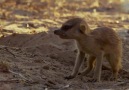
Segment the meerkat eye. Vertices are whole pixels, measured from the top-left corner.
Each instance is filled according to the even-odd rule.
[[[62,25],[62,30],[66,31],[70,29],[71,27],[72,29],[72,25],[64,25],[63,27]]]
[[[79,33],[83,34],[83,31],[79,29],[79,31],[78,29]]]

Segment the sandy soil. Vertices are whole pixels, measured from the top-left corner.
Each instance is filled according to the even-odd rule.
[[[37,2],[33,0],[33,2],[23,2],[20,0],[16,3],[17,0],[12,0],[0,3],[1,7],[0,20],[0,36],[1,34],[0,43],[0,90],[128,90],[129,88],[129,47],[129,37],[128,30],[129,26],[128,24],[129,20],[129,16],[127,12],[122,12],[118,11],[118,8],[112,6],[117,5],[119,8],[119,4],[115,2],[109,5],[104,5],[102,4],[98,7],[93,5],[89,2],[82,2],[72,1],[71,6],[69,6],[69,2],[64,1],[60,2],[59,1],[54,4],[48,0],[44,0],[44,2]],[[99,26],[108,26],[112,28],[117,32],[118,32],[123,42],[123,70],[119,74],[119,81],[115,82],[116,81],[109,81],[111,74],[111,70],[102,70],[102,81],[94,83],[87,82],[92,76],[86,76],[82,77],[78,76],[71,80],[65,80],[64,77],[70,74],[73,68],[77,52],[77,49],[75,45],[74,40],[64,40],[53,34],[53,31],[59,27],[65,21],[72,16],[77,16],[84,17],[87,21],[92,29]]]

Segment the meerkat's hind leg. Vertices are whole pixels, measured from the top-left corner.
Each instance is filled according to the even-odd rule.
[[[118,78],[118,74],[121,68],[122,68],[121,61],[121,57],[114,54],[110,54],[107,58],[109,62],[109,63],[111,66],[112,71],[112,75],[110,79],[111,80],[115,80],[115,82]]]
[[[102,64],[104,53],[105,52],[101,51],[97,53],[99,54],[96,56],[96,61],[95,59],[96,62],[94,72],[93,79],[89,80],[91,82],[100,82],[100,81],[101,76]]]

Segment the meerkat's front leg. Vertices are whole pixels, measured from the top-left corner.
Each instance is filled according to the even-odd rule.
[[[92,71],[92,70],[94,67],[94,65],[96,57],[91,55],[89,55],[87,62],[87,66],[83,71],[78,74],[81,75],[85,75]]]
[[[81,65],[84,59],[85,55],[85,53],[81,51],[79,51],[75,62],[74,68],[70,76],[65,77],[65,79],[71,79],[75,77],[77,75]]]

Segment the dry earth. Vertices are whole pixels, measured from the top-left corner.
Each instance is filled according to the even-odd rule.
[[[129,17],[128,12],[123,12],[119,11],[121,4],[115,1],[109,4],[106,0],[107,4],[103,3],[102,0],[100,2],[101,4],[96,3],[92,5],[92,2],[84,0],[76,1],[70,1],[62,0],[62,2],[58,0],[52,0],[56,2],[55,3],[50,0],[32,0],[32,2],[21,0],[4,0],[0,4],[0,11],[1,9],[0,16],[0,36],[1,34],[0,43],[0,90],[129,90],[129,36],[128,32],[129,24],[128,26],[129,21]],[[65,80],[64,77],[70,74],[73,68],[77,52],[77,49],[75,45],[73,40],[64,40],[53,34],[53,31],[58,28],[61,24],[72,16],[77,16],[85,18],[89,24],[90,28],[94,28],[100,26],[108,26],[112,28],[118,32],[123,41],[123,69],[119,75],[119,81],[116,82],[108,80],[111,75],[111,71],[107,70],[102,70],[102,81],[98,83],[92,83],[86,81],[92,77],[88,77],[84,76],[84,77],[77,76],[75,79],[69,80]],[[93,1],[95,0],[90,0]]]

